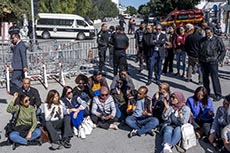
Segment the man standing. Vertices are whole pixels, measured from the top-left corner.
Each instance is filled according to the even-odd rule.
[[[142,41],[146,30],[145,27],[146,29],[146,24],[142,21],[139,29],[136,30],[135,35],[136,44],[135,48],[137,49],[137,58],[139,61],[139,63],[140,69],[138,70],[142,71],[143,69],[144,56],[144,52],[143,41]]]
[[[200,50],[199,55],[199,61],[202,69],[203,77],[203,83],[204,87],[208,90],[209,96],[210,94],[210,90],[209,83],[210,85],[209,76],[210,75],[212,80],[214,91],[215,96],[213,100],[215,101],[219,101],[220,100],[222,95],[221,90],[220,82],[218,76],[218,64],[223,61],[226,53],[225,47],[223,42],[221,39],[214,35],[213,29],[209,27],[208,26],[205,30],[206,37],[205,37],[200,40],[200,44],[199,49]]]
[[[101,31],[98,33],[97,38],[98,47],[99,61],[99,71],[102,72],[104,65],[105,67],[106,51],[108,46],[109,40],[109,34],[107,30],[107,24],[103,23],[101,26]]]
[[[116,29],[117,32],[115,33],[111,39],[112,43],[114,46],[114,68],[113,66],[114,72],[114,76],[116,76],[118,71],[118,67],[121,70],[125,69],[128,70],[127,60],[126,55],[126,50],[128,47],[129,43],[129,39],[124,32],[124,28],[117,26]]]
[[[19,34],[20,33],[20,29],[17,25],[17,22],[13,22],[13,25],[10,27],[8,32],[10,35],[11,36],[14,34]]]
[[[152,80],[152,74],[154,69],[154,65],[157,64],[157,72],[155,72],[156,74],[156,84],[159,84],[160,82],[160,76],[162,72],[162,62],[166,55],[165,42],[166,44],[167,39],[166,35],[161,32],[162,28],[162,26],[161,25],[157,25],[156,28],[156,33],[154,33],[152,38],[150,40],[150,44],[151,44],[155,47],[149,52],[148,53],[148,57],[150,57],[149,62],[150,63],[148,75],[148,81],[146,85],[150,85]]]
[[[27,61],[26,50],[27,50],[25,45],[20,39],[20,38],[19,34],[14,34],[11,36],[13,45],[11,48],[12,52],[13,52],[12,59],[12,63],[13,75],[12,73],[11,83],[17,88],[21,88],[22,86],[22,80],[24,77],[24,72],[27,72]]]
[[[141,136],[142,134],[151,133],[149,134],[153,135],[153,130],[151,130],[155,128],[159,125],[159,121],[156,117],[152,117],[152,104],[151,97],[150,99],[147,95],[148,91],[148,88],[144,86],[141,86],[138,90],[136,105],[135,103],[133,109],[133,113],[132,115],[127,117],[126,120],[127,125],[134,129],[130,132],[129,136],[130,138],[133,136],[137,135]]]
[[[199,84],[202,84],[203,82],[202,73],[199,66],[199,62],[198,58],[199,52],[199,44],[202,37],[199,33],[194,30],[194,26],[191,24],[186,24],[186,31],[188,35],[185,41],[185,49],[187,53],[188,57],[188,63],[187,78],[187,82],[193,81],[192,80],[192,72],[195,71],[196,66],[198,68],[199,76]]]

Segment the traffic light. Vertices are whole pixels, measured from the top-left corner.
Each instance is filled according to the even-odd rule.
[[[34,5],[34,15],[36,16],[38,14],[39,10],[39,4],[38,0],[33,0],[34,2],[33,1]]]

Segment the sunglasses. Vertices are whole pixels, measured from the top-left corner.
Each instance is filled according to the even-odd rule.
[[[176,97],[175,96],[171,96],[172,99],[176,99]]]
[[[71,94],[72,92],[73,91],[69,91],[68,93],[67,91],[67,95]]]
[[[27,99],[24,101],[25,103],[30,102],[30,99]]]
[[[101,94],[102,97],[107,97],[109,95],[107,94]]]
[[[123,84],[123,82],[117,82],[117,84]]]
[[[86,84],[84,82],[80,82],[77,84]]]
[[[162,30],[160,29],[155,29],[158,30]]]

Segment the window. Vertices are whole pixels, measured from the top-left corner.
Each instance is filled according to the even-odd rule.
[[[168,21],[173,21],[175,17],[176,16],[173,15],[169,16]]]
[[[188,19],[188,15],[186,14],[180,14],[182,15],[178,15],[178,20],[181,20]]]
[[[73,24],[73,20],[67,19],[39,19],[38,22],[39,25],[53,25],[58,26],[56,25],[61,26],[71,26]]]
[[[82,20],[77,20],[77,26],[84,26],[84,27],[88,25]]]

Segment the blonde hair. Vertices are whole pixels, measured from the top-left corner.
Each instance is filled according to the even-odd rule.
[[[164,82],[159,84],[159,89],[160,87],[164,88],[164,91],[165,89],[168,93],[172,92],[170,90],[170,87],[168,83]]]

